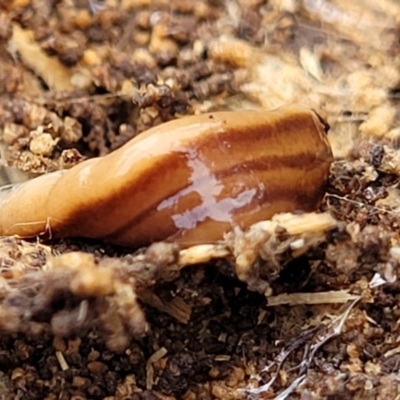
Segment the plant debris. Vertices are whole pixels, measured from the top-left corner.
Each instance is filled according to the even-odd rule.
[[[181,250],[171,243],[157,243],[134,252],[90,241],[62,240],[43,243],[3,237],[0,242],[0,398],[5,399],[121,399],[150,400],[239,399],[398,398],[399,326],[398,310],[400,261],[399,140],[399,30],[400,6],[396,0],[347,2],[308,0],[172,1],[159,0],[83,1],[0,0],[0,92],[1,184],[15,183],[43,173],[71,167],[92,156],[107,154],[148,128],[183,115],[222,109],[270,108],[293,102],[303,103],[324,113],[331,127],[329,138],[335,155],[326,199],[319,212],[300,215],[284,214],[256,224],[246,231],[233,230],[220,242]]]

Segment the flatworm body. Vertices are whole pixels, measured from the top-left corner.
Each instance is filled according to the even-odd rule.
[[[224,233],[237,226],[243,229],[260,220],[268,219],[279,212],[312,211],[319,207],[325,193],[332,153],[326,134],[327,126],[313,110],[296,104],[269,111],[243,111],[221,112],[186,117],[157,126],[139,135],[116,151],[104,157],[87,160],[69,170],[50,173],[0,193],[0,234],[27,237],[42,235],[57,237],[78,237],[93,238],[116,244],[135,248],[164,240],[176,241],[184,247],[195,244],[208,243],[222,239]]]

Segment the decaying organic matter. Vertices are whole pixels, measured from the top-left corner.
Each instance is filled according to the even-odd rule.
[[[7,0],[0,3],[0,128],[2,161],[10,168],[1,172],[1,183],[13,183],[41,174],[73,167],[87,158],[109,154],[146,129],[185,115],[254,108],[269,109],[297,102],[324,113],[331,128],[329,138],[335,159],[330,170],[328,192],[317,214],[280,215],[244,230],[233,230],[220,242],[180,249],[170,244],[160,243],[134,253],[124,252],[110,245],[84,240],[56,240],[43,243],[6,238],[0,242],[0,326],[0,396],[6,399],[188,399],[309,398],[396,399],[399,395],[398,379],[399,283],[400,264],[399,177],[399,5],[398,1],[232,0],[166,0],[81,1]]]

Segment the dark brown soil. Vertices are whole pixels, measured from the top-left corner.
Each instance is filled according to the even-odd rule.
[[[400,152],[399,105],[399,29],[400,6],[396,0],[346,2],[342,0],[323,1],[259,0],[149,0],[95,1],[0,0],[0,130],[3,164],[1,184],[15,183],[42,173],[73,167],[85,158],[107,154],[150,127],[184,115],[222,109],[269,108],[297,101],[322,111],[331,126],[329,137],[335,156],[326,198],[318,215],[309,214],[295,234],[283,225],[257,241],[253,236],[230,236],[221,244],[187,253],[170,244],[156,244],[135,253],[101,243],[68,239],[43,243],[2,237],[0,244],[0,398],[5,399],[149,399],[354,399],[398,399],[400,266],[399,201]],[[239,247],[247,257],[251,277],[244,283],[236,277]],[[322,226],[327,216],[334,223]]]

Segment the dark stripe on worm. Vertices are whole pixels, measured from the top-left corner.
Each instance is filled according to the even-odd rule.
[[[316,193],[310,194],[308,188],[296,192],[293,199],[293,189],[284,187],[278,186],[273,187],[269,187],[269,192],[258,198],[256,197],[252,202],[241,208],[236,208],[232,214],[232,221],[225,221],[232,227],[235,225],[234,220],[241,216],[249,216],[249,212],[259,205],[261,208],[258,214],[262,214],[262,206],[279,201],[292,204],[293,211],[312,211],[316,207],[314,198]],[[141,242],[140,235],[142,226],[150,223],[149,221],[158,213],[156,206],[137,216],[103,239],[107,241],[118,242],[131,231],[138,232],[131,235],[137,242]],[[167,236],[172,236],[177,233],[177,228],[173,224],[168,227],[166,226],[159,227],[159,229],[167,228]],[[325,187],[319,188],[322,196],[325,191]],[[154,235],[152,240],[161,240],[161,238]],[[196,227],[202,225],[205,221],[199,221]],[[148,241],[149,238],[144,237],[143,242]],[[161,234],[165,236],[166,232],[164,229]],[[153,231],[157,234],[157,230]],[[261,218],[254,218],[258,220]]]
[[[238,213],[244,212],[249,209],[266,203],[272,203],[281,199],[290,201],[299,210],[308,211],[315,208],[316,191],[320,190],[322,199],[325,187],[319,188],[315,188],[310,195],[310,188],[307,186],[299,190],[299,188],[295,189],[291,185],[282,186],[282,182],[276,182],[275,187],[268,183],[268,176],[271,177],[275,171],[279,171],[279,168],[275,170],[264,170],[267,174],[266,179],[263,180],[268,187],[260,193],[263,195],[256,198],[245,206],[237,209],[231,214],[233,216]],[[145,222],[146,220],[150,220],[157,212],[158,207],[160,200],[147,205],[146,209],[140,212],[120,226],[113,232],[108,235],[109,237],[116,238],[127,232],[134,227]],[[235,176],[235,179],[246,183],[246,177],[249,171],[242,171]],[[311,179],[315,171],[319,171],[321,165],[315,165],[309,172],[309,179]],[[293,174],[297,169],[295,166],[291,172],[289,168],[284,172],[287,174]],[[246,188],[256,188],[256,185],[250,185]],[[171,196],[180,192],[176,190]],[[313,203],[309,201],[309,198],[314,199]],[[224,171],[225,175],[228,172]]]
[[[98,199],[95,205],[91,204],[86,207],[74,210],[74,213],[70,215],[69,221],[63,223],[67,229],[79,229],[82,219],[90,217],[93,209],[98,210],[104,207],[104,213],[109,212],[112,206],[110,206],[110,197],[113,204],[127,204],[129,198],[134,198],[144,187],[151,195],[148,203],[142,203],[138,205],[142,208],[129,212],[135,214],[135,219],[147,213],[152,209],[156,209],[162,200],[172,197],[187,187],[189,182],[184,182],[178,187],[165,185],[164,177],[166,172],[182,171],[183,168],[188,168],[188,176],[192,173],[187,165],[187,158],[184,156],[178,158],[176,153],[170,153],[154,162],[151,169],[145,171],[133,182],[129,182],[129,188],[125,187],[120,188],[120,193],[113,192],[110,196]],[[240,162],[233,165],[228,165],[225,169],[217,171],[213,171],[209,165],[207,167],[218,181],[222,180],[229,176],[234,172],[238,180],[240,174],[245,174],[251,171],[257,172],[267,170],[271,174],[275,171],[281,171],[290,168],[295,171],[298,169],[308,169],[315,160],[315,154],[311,152],[307,154],[302,153],[294,155],[268,156],[263,157],[256,160],[246,161],[246,168]],[[163,188],[163,191],[157,190],[161,184]],[[201,178],[207,180],[210,176],[205,176]],[[320,167],[319,163],[314,168]],[[200,184],[200,176],[197,180]],[[130,223],[125,220],[126,225]],[[244,159],[239,157],[241,161]]]

